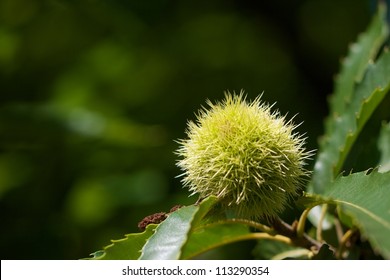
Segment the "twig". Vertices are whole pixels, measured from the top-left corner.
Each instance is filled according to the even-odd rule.
[[[356,228],[351,228],[343,235],[339,244],[339,247],[336,253],[336,257],[339,259],[341,259],[343,256],[344,251],[346,247],[347,243],[356,232],[357,231]]]
[[[341,223],[340,222],[337,218],[334,218],[334,222],[336,233],[338,240],[339,244],[340,244],[342,239],[344,235],[344,234]]]
[[[312,250],[313,246],[317,252],[323,244],[322,242],[318,242],[318,241],[312,238],[305,233],[302,233],[302,236],[299,237],[295,228],[278,218],[274,218],[271,222],[275,230],[280,234],[289,237],[294,245],[297,246]]]

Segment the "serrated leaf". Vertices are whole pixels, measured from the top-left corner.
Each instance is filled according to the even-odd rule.
[[[390,123],[389,123],[382,125],[382,126],[380,134],[378,141],[378,147],[380,151],[381,156],[380,157],[379,168],[379,172],[385,172],[390,171]]]
[[[369,61],[374,59],[383,44],[386,40],[389,31],[386,22],[386,8],[384,4],[380,4],[378,7],[378,13],[375,15],[366,31],[360,35],[356,43],[355,43],[350,46],[348,55],[344,60],[339,74],[335,81],[335,88],[330,100],[330,117],[327,119],[326,124],[327,132],[331,133],[334,123],[332,118],[339,115],[342,115],[353,96],[355,83],[359,83],[363,77],[368,65]]]
[[[245,225],[236,223],[234,224],[224,221],[210,224],[196,228],[189,237],[183,249],[181,257],[183,259],[189,259],[195,256],[212,249],[221,246],[231,243],[252,238],[249,236],[250,232],[249,227]]]
[[[191,206],[183,207],[173,213],[163,222],[158,226],[155,233],[146,243],[142,250],[142,253],[140,257],[141,260],[151,260],[155,259],[162,260],[172,260],[180,258],[181,248],[187,240],[187,236],[191,228],[191,222],[199,208],[191,204]]]
[[[344,212],[353,219],[353,222],[367,238],[373,248],[382,254],[385,258],[390,259],[390,172],[384,173],[380,173],[375,170],[369,175],[365,172],[356,173],[345,177],[341,177],[335,180],[335,181],[323,196],[324,200],[339,205]]]
[[[323,193],[326,187],[341,170],[343,164],[352,146],[364,125],[375,109],[385,96],[390,88],[390,52],[384,52],[375,64],[370,65],[364,78],[361,83],[357,86],[354,97],[349,106],[341,116],[335,119],[335,128],[331,135],[327,135],[327,140],[321,149],[314,167],[314,171],[311,184],[312,189],[316,193]]]
[[[167,219],[157,226],[154,236],[151,236],[142,249],[142,253],[139,259],[146,260],[169,260],[180,259],[182,248],[187,241],[188,237],[195,226],[199,224],[202,219],[216,202],[218,200],[214,197],[208,197],[198,205],[194,205],[183,207],[169,215]]]
[[[146,228],[144,232],[140,233],[127,234],[125,238],[118,240],[112,240],[112,244],[108,245],[102,250],[91,254],[93,258],[87,258],[90,260],[134,260],[138,259],[141,254],[141,250],[147,240],[152,236],[157,225],[153,224],[149,224]]]
[[[363,126],[367,120],[388,90],[389,79],[388,70],[385,63],[378,62],[376,66],[372,66],[369,62],[374,59],[381,47],[388,37],[389,30],[386,19],[386,6],[381,2],[378,7],[378,13],[373,19],[366,32],[361,35],[356,43],[351,46],[348,56],[343,62],[340,74],[336,79],[334,92],[330,100],[330,114],[325,123],[325,134],[320,143],[320,147],[311,182],[308,188],[309,192],[323,193],[326,187],[334,178],[340,172],[345,159]],[[383,91],[376,92],[377,87],[381,87]],[[378,74],[381,79],[374,79]],[[358,83],[358,89],[355,88]]]

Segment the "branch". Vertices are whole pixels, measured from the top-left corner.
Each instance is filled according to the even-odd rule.
[[[297,246],[305,248],[313,251],[313,247],[317,253],[321,247],[324,243],[318,241],[312,238],[304,232],[301,236],[298,236],[297,231],[297,226],[295,222],[293,225],[290,225],[285,222],[279,218],[274,218],[274,219],[270,221],[274,229],[280,234],[289,237],[294,245]],[[332,251],[335,250],[331,247],[330,248]]]

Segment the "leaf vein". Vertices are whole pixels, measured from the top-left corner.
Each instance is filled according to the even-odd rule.
[[[359,206],[355,204],[346,201],[340,200],[333,200],[333,201],[338,203],[345,204],[352,207],[357,209],[366,214],[371,218],[379,223],[383,225],[388,229],[390,229],[390,223],[367,209]]]

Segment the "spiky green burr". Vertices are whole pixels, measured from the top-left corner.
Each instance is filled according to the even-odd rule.
[[[242,91],[239,95],[225,94],[225,98],[222,102],[214,104],[207,100],[209,109],[204,108],[199,111],[196,122],[190,121],[186,133],[188,138],[179,141],[180,147],[176,153],[181,157],[177,164],[183,171],[183,182],[193,194],[199,194],[200,199],[213,195],[218,197],[221,206],[235,211],[239,217],[250,218],[271,218],[284,210],[290,198],[297,194],[308,171],[304,168],[305,160],[311,156],[311,152],[304,151],[304,138],[293,132],[296,126],[289,121],[277,111],[272,112],[270,106],[261,102],[259,97],[251,102],[247,102]]]

